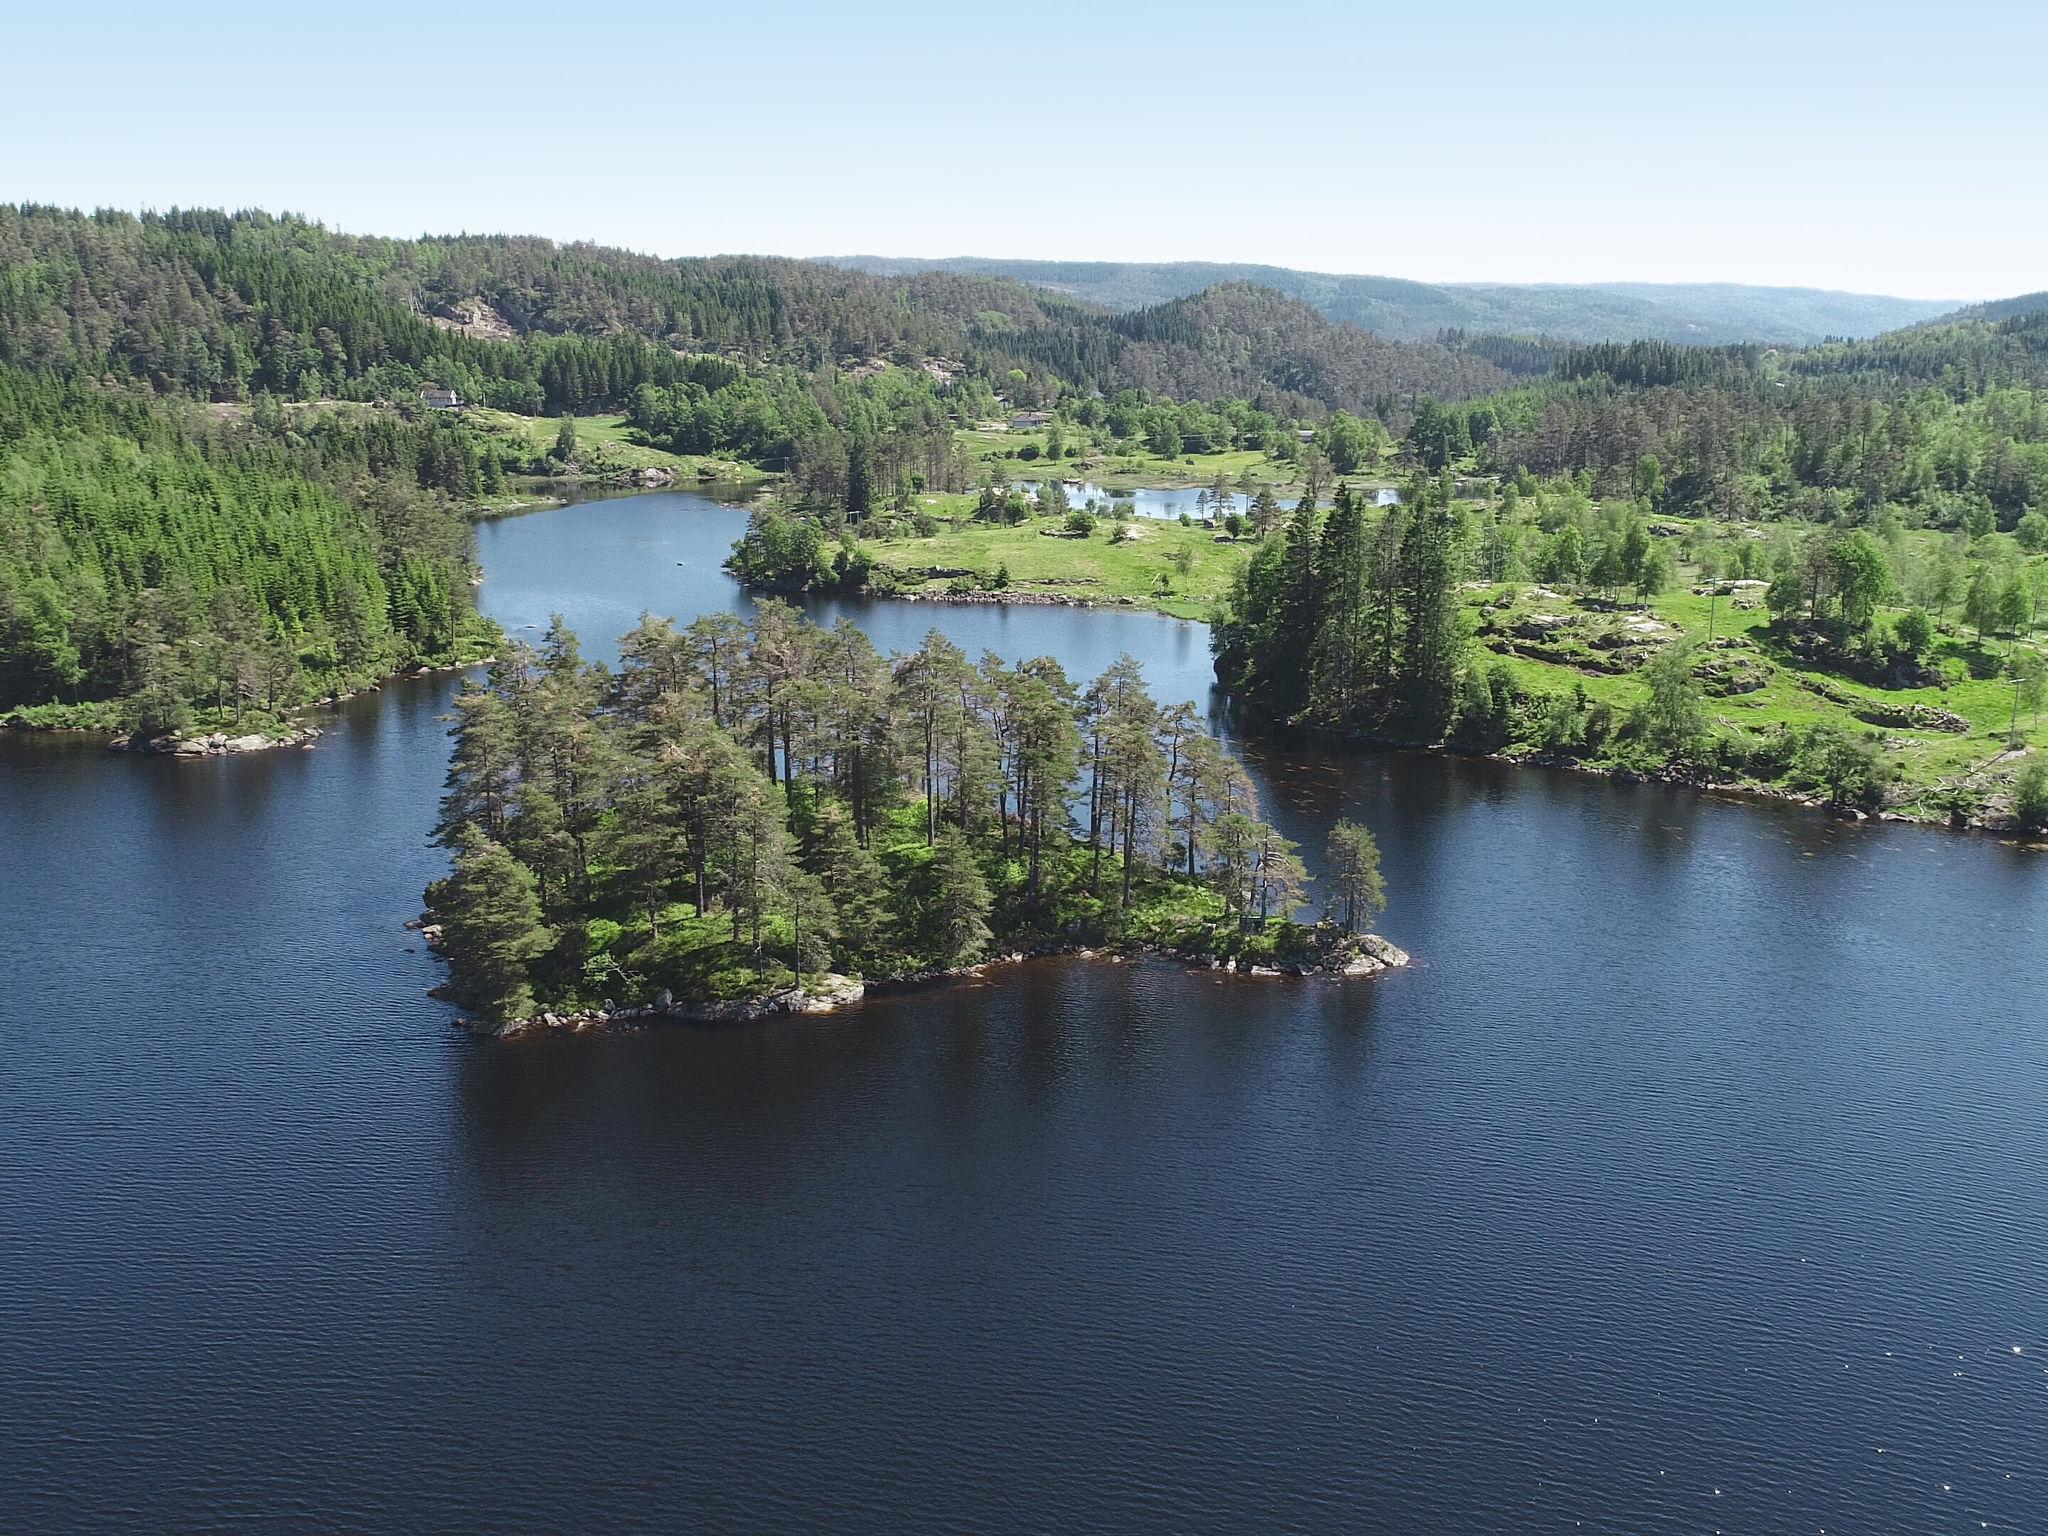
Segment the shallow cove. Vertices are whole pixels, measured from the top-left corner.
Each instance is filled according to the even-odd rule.
[[[1383,926],[1420,964],[1364,986],[1222,979],[1165,965],[1043,962],[821,1018],[500,1045],[451,1032],[408,918],[441,857],[424,843],[446,761],[447,678],[400,682],[344,706],[315,750],[183,763],[133,759],[60,739],[0,734],[0,1340],[0,1515],[9,1529],[771,1529],[1536,1531],[2033,1530],[2043,1525],[2048,1376],[2040,975],[2048,953],[2048,862],[1998,844],[1498,765],[1393,753],[1251,752],[1276,817],[1312,850],[1340,811],[1374,825],[1397,903]],[[483,528],[486,606],[516,632],[560,607],[598,654],[639,615],[744,603],[717,567],[744,514],[676,493],[588,503]],[[1054,652],[1080,677],[1130,648],[1163,698],[1209,698],[1203,629],[1141,613],[827,603],[898,648],[937,624],[971,651]]]

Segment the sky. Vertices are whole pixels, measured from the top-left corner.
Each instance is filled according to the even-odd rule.
[[[262,206],[364,234],[514,232],[599,242],[667,256],[736,252],[1236,261],[1437,281],[1729,281],[1970,300],[2048,289],[2048,2],[2015,0],[1612,3],[1596,0],[1403,4],[871,0],[864,4],[428,4],[133,6],[30,5],[11,18],[0,112],[0,199],[83,207]]]

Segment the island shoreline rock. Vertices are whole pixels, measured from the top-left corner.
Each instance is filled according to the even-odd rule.
[[[1413,956],[1376,933],[1340,937],[1319,957],[1270,965],[1248,965],[1222,956],[1192,952],[1152,943],[1090,945],[1077,942],[1014,950],[971,965],[865,981],[830,972],[808,986],[786,988],[759,998],[716,1001],[677,1000],[666,992],[651,1003],[568,1011],[553,1010],[496,1025],[458,1015],[453,1025],[484,1037],[510,1039],[538,1033],[585,1033],[659,1021],[701,1024],[746,1024],[781,1014],[817,1015],[841,1011],[874,996],[923,989],[980,977],[995,968],[1049,958],[1067,958],[1116,963],[1151,957],[1175,961],[1192,970],[1208,970],[1249,978],[1358,980],[1412,966]],[[443,947],[441,928],[427,918],[408,923],[438,953]]]
[[[322,734],[321,727],[304,722],[303,710],[284,734],[272,737],[259,732],[233,734],[223,731],[195,733],[162,733],[154,735],[114,732],[107,750],[184,758],[230,755],[292,747],[310,748]],[[396,672],[344,694],[332,695],[309,704],[305,709],[333,709],[349,699],[380,690],[390,682],[464,671],[496,661],[492,655],[470,661],[420,666]]]

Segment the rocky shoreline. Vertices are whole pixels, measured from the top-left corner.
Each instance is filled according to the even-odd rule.
[[[310,748],[323,732],[319,726],[301,723],[275,737],[258,732],[232,734],[222,731],[202,733],[164,733],[152,736],[135,734],[119,735],[109,743],[109,750],[189,758],[230,755],[288,747]],[[490,664],[496,657],[487,656],[470,661],[412,668],[392,674],[348,693],[328,696],[307,707],[333,709],[351,697],[379,690],[393,680],[424,678]]]
[[[1832,802],[1825,797],[1741,781],[1727,781],[1681,766],[1646,772],[1530,756],[1513,757],[1487,753],[1488,759],[1516,766],[1542,766],[1589,774],[1617,783],[1663,784],[1690,789],[1699,793],[1818,811],[1838,820],[1853,822],[1877,822],[1945,830],[1974,832],[2025,842],[2027,837],[2012,821],[1994,821],[1980,814],[1970,816],[1918,814],[1887,808],[1871,811]]]
[[[1247,964],[1225,957],[1152,944],[1092,947],[1075,943],[1012,951],[975,965],[865,981],[830,972],[803,986],[786,988],[759,998],[718,1001],[679,1000],[666,990],[652,1002],[639,1005],[607,1004],[593,1010],[551,1011],[497,1025],[457,1017],[455,1026],[483,1036],[505,1039],[550,1032],[586,1033],[659,1021],[704,1024],[744,1024],[780,1014],[818,1015],[840,1011],[871,996],[981,977],[997,967],[1057,956],[1114,963],[1150,956],[1174,960],[1188,967],[1253,978],[1292,978],[1361,979],[1412,965],[1412,956],[1378,934],[1340,936],[1312,959],[1271,965]],[[437,952],[443,943],[440,926],[424,918],[408,924]]]
[[[1680,764],[1647,771],[1601,765],[1572,758],[1541,753],[1513,754],[1464,749],[1452,744],[1389,740],[1322,726],[1298,726],[1283,728],[1346,747],[1463,757],[1518,768],[1538,767],[1600,778],[1613,783],[1670,785],[1706,794],[1823,812],[1834,819],[1852,822],[1873,822],[1982,833],[2033,846],[2038,845],[2009,820],[1990,819],[1981,814],[1967,817],[1920,814],[1888,808],[1872,811],[1836,804],[1825,797],[1743,781],[1719,779],[1695,767]]]
[[[1081,608],[1136,608],[1141,606],[1136,599],[1127,596],[1101,597],[1008,589],[963,591],[898,591],[885,595],[897,601],[975,605],[1058,606]]]
[[[277,738],[255,733],[231,736],[223,732],[194,735],[167,734],[153,737],[131,735],[109,743],[110,751],[189,757],[229,755],[291,746],[310,747],[322,732],[317,727],[303,726]]]

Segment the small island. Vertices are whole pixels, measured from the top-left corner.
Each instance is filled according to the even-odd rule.
[[[1161,708],[1128,655],[1083,685],[1046,657],[1010,666],[991,653],[974,662],[936,631],[912,654],[885,658],[850,624],[823,630],[783,603],[765,602],[750,623],[715,613],[682,628],[649,616],[621,642],[618,672],[588,663],[559,617],[538,649],[515,645],[455,701],[454,750],[437,837],[455,855],[453,872],[427,890],[426,934],[450,965],[445,992],[479,1026],[500,1032],[658,1015],[718,1019],[837,1007],[875,984],[934,979],[999,958],[1101,950],[1156,953],[1251,974],[1369,975],[1408,963],[1405,953],[1365,928],[1385,904],[1378,849],[1365,826],[1339,822],[1325,854],[1326,919],[1300,924],[1310,885],[1296,846],[1259,815],[1250,778],[1187,705]]]

